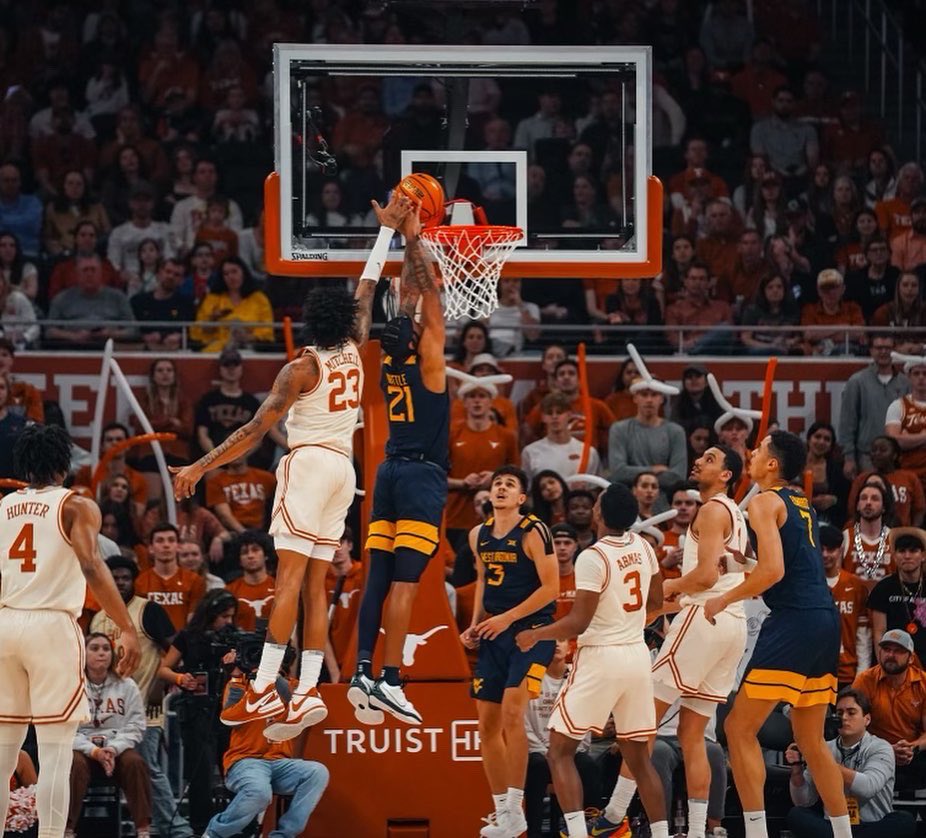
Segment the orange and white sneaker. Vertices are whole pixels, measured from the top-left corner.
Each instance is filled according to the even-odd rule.
[[[272,683],[259,693],[254,690],[253,683],[248,682],[243,695],[238,702],[222,711],[220,719],[224,725],[231,727],[239,726],[249,722],[272,719],[286,712],[286,706]]]
[[[286,715],[275,720],[268,724],[264,732],[264,737],[270,741],[277,742],[286,741],[299,735],[303,730],[324,720],[329,713],[316,688],[312,688],[307,694],[293,693],[287,709]]]

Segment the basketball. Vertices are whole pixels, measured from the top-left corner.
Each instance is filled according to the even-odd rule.
[[[422,207],[420,216],[423,228],[434,227],[441,223],[444,217],[445,198],[442,186],[433,176],[425,173],[412,173],[401,180],[397,188]]]

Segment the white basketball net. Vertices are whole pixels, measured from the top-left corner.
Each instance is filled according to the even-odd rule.
[[[451,225],[422,230],[421,239],[438,265],[443,279],[445,317],[449,320],[464,318],[480,319],[488,317],[498,307],[497,284],[504,264],[522,238],[523,232],[519,227],[497,226],[459,226]]]

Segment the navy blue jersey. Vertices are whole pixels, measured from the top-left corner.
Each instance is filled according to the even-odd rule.
[[[832,595],[827,584],[823,567],[816,514],[810,502],[803,494],[787,487],[772,490],[783,500],[787,513],[787,518],[779,530],[782,545],[784,564],[784,576],[763,594],[763,598],[768,607],[773,610],[782,608],[799,609],[834,608]]]
[[[511,531],[500,537],[495,537],[492,533],[495,517],[490,517],[479,529],[476,549],[477,559],[483,563],[485,575],[483,604],[487,614],[496,615],[509,610],[526,600],[541,584],[534,561],[526,555],[523,545],[524,539],[533,528],[538,528],[547,551],[552,552],[552,538],[546,525],[534,515],[528,515],[523,517]],[[530,617],[545,617],[553,614],[555,609],[555,599],[535,613]]]
[[[387,456],[396,456],[429,461],[449,470],[449,418],[450,408],[448,392],[434,393],[425,388],[416,353],[412,354],[402,363],[387,355],[383,358],[380,384],[385,397],[389,427],[389,435],[385,449]]]

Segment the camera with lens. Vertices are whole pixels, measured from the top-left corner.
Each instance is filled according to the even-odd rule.
[[[246,674],[251,674],[257,670],[260,661],[263,645],[265,641],[266,630],[259,632],[244,631],[230,625],[220,630],[207,632],[212,657],[220,662],[229,651],[235,651],[236,657],[234,665]]]

